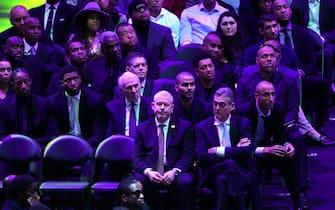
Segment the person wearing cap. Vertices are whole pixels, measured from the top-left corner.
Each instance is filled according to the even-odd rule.
[[[70,35],[69,40],[77,39],[82,40],[85,45],[86,50],[87,48],[87,53],[89,60],[93,60],[101,56],[101,48],[100,44],[99,39],[100,34],[104,31],[109,24],[111,20],[109,14],[101,10],[97,2],[90,2],[85,5],[85,7],[76,14],[74,18],[74,25],[76,29],[76,33]]]
[[[176,50],[171,33],[171,29],[167,27],[160,25],[150,21],[150,13],[148,9],[148,6],[145,0],[133,0],[128,7],[128,12],[129,16],[132,20],[132,24],[136,32],[140,45],[148,48],[153,51],[153,55],[157,55],[158,62],[162,65],[162,61],[171,60],[176,57]]]

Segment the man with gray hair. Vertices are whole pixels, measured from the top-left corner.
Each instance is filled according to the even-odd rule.
[[[254,209],[259,209],[260,201],[256,177],[253,171],[251,137],[251,125],[249,120],[245,118],[237,116],[231,113],[235,110],[234,96],[233,91],[228,87],[222,87],[215,91],[212,106],[214,115],[202,121],[195,126],[195,133],[196,155],[199,162],[200,172],[199,182],[200,186],[204,186],[208,187],[216,193],[216,209],[246,209],[244,193],[247,188],[249,192],[252,197]]]
[[[122,98],[112,100],[106,103],[106,107],[108,112],[108,124],[106,136],[109,136],[115,134],[127,135],[128,136],[135,137],[135,133],[137,125],[150,117],[152,113],[150,107],[150,99],[140,96],[140,81],[138,77],[134,74],[130,72],[124,72],[118,79],[118,86],[123,96]]]

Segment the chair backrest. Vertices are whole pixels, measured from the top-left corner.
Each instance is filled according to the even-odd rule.
[[[102,160],[108,162],[119,162],[130,161],[133,159],[134,151],[134,139],[130,137],[121,135],[112,135],[100,143],[95,153],[95,159],[98,160]]]
[[[192,43],[194,44],[190,44],[179,47],[177,51],[177,60],[179,60],[191,62],[200,54],[202,53],[202,46],[200,44],[196,44]]]
[[[49,142],[45,148],[43,158],[43,164],[42,181],[51,180],[80,180],[84,179],[89,180],[91,179],[92,171],[92,166],[91,161],[93,158],[93,150],[87,141],[76,136],[68,135],[63,135],[56,138]]]
[[[130,173],[133,169],[134,144],[134,139],[130,137],[122,135],[112,135],[100,143],[95,153],[95,163],[94,176],[96,181],[102,180],[111,181],[120,181],[125,174]]]
[[[184,71],[193,72],[193,66],[188,63],[184,61],[177,60],[173,60],[166,62],[160,69],[159,78],[166,78],[175,79],[177,74]]]
[[[45,160],[49,160],[58,162],[63,163],[80,163],[92,159],[93,150],[92,149],[88,142],[76,136],[68,135],[63,135],[56,138],[49,142],[45,148],[43,158]]]
[[[3,138],[1,142],[0,143],[0,159],[6,161],[14,162],[19,163],[25,163],[34,161],[42,159],[41,158],[42,154],[40,146],[37,142],[30,138],[30,137],[18,134],[12,134]]]
[[[152,96],[153,96],[158,92],[162,90],[165,90],[169,92],[173,95],[174,98],[176,98],[177,92],[176,94],[175,85],[175,81],[174,79],[166,78],[160,78],[155,80],[153,85]]]

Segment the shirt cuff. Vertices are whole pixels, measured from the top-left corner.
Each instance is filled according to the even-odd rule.
[[[257,147],[255,151],[255,155],[257,156],[261,156],[264,155],[264,147]]]
[[[224,157],[225,153],[225,147],[217,147],[217,150],[216,155],[220,157]]]
[[[148,171],[152,171],[152,168],[146,168],[143,173],[145,174],[143,175],[147,175]]]

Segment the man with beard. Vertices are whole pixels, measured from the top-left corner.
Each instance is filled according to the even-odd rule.
[[[52,115],[50,121],[54,129],[55,136],[67,134],[78,136],[86,140],[92,147],[96,147],[105,137],[106,124],[104,104],[101,96],[90,89],[82,86],[82,79],[78,67],[72,65],[68,65],[61,70],[60,75],[60,82],[63,89],[48,97],[48,101]]]
[[[258,83],[255,88],[254,95],[255,99],[241,104],[237,108],[237,113],[250,119],[252,127],[252,143],[255,149],[254,154],[256,155],[259,169],[270,169],[274,168],[278,169],[281,174],[284,178],[289,192],[293,201],[294,209],[307,209],[304,199],[304,195],[300,193],[297,187],[296,170],[293,157],[299,155],[292,141],[296,141],[296,139],[291,139],[291,134],[287,130],[284,123],[285,113],[285,105],[279,102],[276,102],[276,91],[275,87],[271,82],[263,80]]]
[[[128,14],[132,20],[132,24],[137,34],[140,45],[148,48],[153,51],[153,55],[157,56],[159,63],[167,60],[171,60],[175,59],[176,55],[176,51],[170,29],[164,26],[155,23],[150,21],[150,15],[147,4],[145,0],[133,0],[128,7]]]
[[[282,67],[278,66],[279,62],[279,59],[273,46],[269,45],[262,45],[259,49],[257,55],[256,60],[258,71],[246,76],[242,77],[238,82],[236,92],[236,104],[239,104],[243,102],[252,100],[254,95],[254,91],[256,86],[258,82],[262,80],[266,80],[272,82],[276,89],[276,99],[285,105],[287,111],[285,119],[285,123],[287,126],[292,125],[296,121],[298,112],[299,102],[299,88],[295,78],[289,75],[281,73],[282,72],[277,69]]]
[[[73,40],[67,44],[66,51],[66,58],[68,61],[68,63],[78,68],[80,76],[82,81],[81,85],[91,89],[96,92],[103,96],[104,100],[110,100],[113,96],[113,88],[112,83],[109,78],[107,74],[101,70],[96,69],[96,66],[88,66],[87,63],[87,52],[82,42],[78,40]],[[61,81],[61,77],[60,73],[53,74],[53,76],[48,87],[48,96],[62,89],[60,81]]]
[[[195,96],[198,97],[208,103],[212,102],[214,92],[220,87],[223,86],[233,85],[231,84],[235,83],[228,80],[231,78],[224,77],[224,75],[220,72],[216,72],[216,69],[211,56],[210,55],[206,53],[201,53],[193,62],[193,66],[195,70],[195,72],[198,77],[195,84],[196,84],[196,89]],[[234,89],[234,86],[232,86],[231,89]]]
[[[175,101],[174,106],[174,115],[179,118],[186,120],[190,122],[194,125],[204,119],[210,116],[210,109],[209,104],[204,102],[204,101],[194,97],[195,91],[196,89],[194,76],[188,72],[180,72],[176,77],[176,83],[175,87],[178,97]]]

